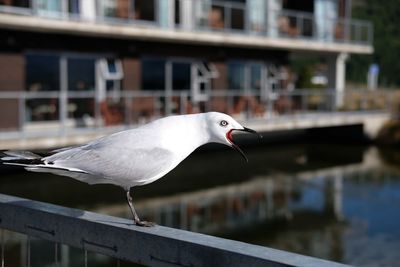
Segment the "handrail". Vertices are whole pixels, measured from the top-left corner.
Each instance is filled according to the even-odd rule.
[[[160,226],[145,228],[136,226],[129,220],[61,206],[0,194],[0,228],[9,230],[30,236],[110,256],[115,258],[152,266],[178,265],[183,266],[266,266],[343,267],[348,265],[333,262],[274,249],[181,230]]]

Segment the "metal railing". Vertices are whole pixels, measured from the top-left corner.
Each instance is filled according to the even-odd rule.
[[[53,19],[113,24],[148,26],[172,30],[177,29],[182,30],[233,33],[278,38],[304,39],[329,43],[347,43],[363,45],[371,45],[373,40],[373,28],[371,22],[347,18],[331,18],[327,17],[317,18],[317,14],[287,10],[267,10],[265,2],[261,7],[253,6],[249,3],[243,3],[224,1],[195,1],[191,0],[163,1],[158,0],[137,2],[133,0],[121,1],[109,1],[99,0],[84,8],[78,1],[74,5],[68,0],[58,1],[51,6],[42,1],[30,0],[28,1],[10,1],[8,5],[0,3],[0,13],[6,13],[42,17]]]
[[[373,30],[372,23],[365,21],[355,19],[341,18],[326,18],[322,21],[318,20],[314,14],[305,12],[297,12],[288,10],[284,10],[273,14],[277,20],[276,25],[270,25],[270,36],[276,35],[280,37],[293,38],[297,38],[313,40],[330,43],[334,42],[341,43],[353,43],[358,44],[371,45],[373,41]]]
[[[50,135],[64,135],[77,129],[97,129],[107,127],[128,127],[146,122],[167,115],[214,111],[224,112],[242,120],[258,118],[267,119],[287,115],[349,111],[355,112],[370,111],[377,111],[396,112],[400,102],[400,94],[395,91],[381,91],[349,90],[342,93],[332,90],[319,89],[269,92],[230,90],[210,90],[207,95],[208,100],[203,102],[193,102],[189,91],[149,91],[125,90],[118,92],[108,92],[105,98],[101,99],[94,91],[78,92],[74,91],[64,92],[57,91],[51,92],[30,92],[26,91],[12,92],[0,91],[0,105],[9,107],[7,111],[15,119],[0,123],[0,131],[18,131],[22,138],[26,133],[34,134],[36,129],[41,134],[45,132]]]
[[[87,252],[94,252],[115,258],[152,266],[239,266],[348,266],[342,264],[278,250],[191,232],[159,226],[149,228],[137,227],[130,220],[74,209],[44,203],[0,194],[0,230],[5,229],[27,235],[26,254],[26,266],[30,266],[31,258],[31,237],[54,242],[55,246],[55,263],[58,264],[57,245],[62,244],[85,250],[85,267],[88,263]],[[6,245],[1,237],[1,261],[3,266],[7,266]]]

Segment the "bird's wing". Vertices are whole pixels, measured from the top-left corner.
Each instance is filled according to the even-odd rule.
[[[44,161],[55,168],[59,168],[68,169],[72,168],[81,170],[90,175],[90,181],[85,179],[86,175],[79,175],[73,178],[92,184],[101,183],[110,183],[126,187],[137,185],[145,184],[159,178],[176,166],[175,158],[173,152],[164,148],[156,141],[152,141],[154,137],[151,132],[144,130],[134,130],[120,133],[103,138],[83,146],[65,150],[48,157],[44,158]],[[98,181],[92,178],[98,176]]]

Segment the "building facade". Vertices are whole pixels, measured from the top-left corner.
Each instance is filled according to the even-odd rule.
[[[291,58],[322,58],[327,66],[327,88],[339,91],[344,91],[346,57],[350,54],[372,54],[372,25],[368,22],[351,19],[351,0],[104,0],[0,0],[0,130],[7,133],[18,132],[42,134],[44,130],[62,132],[77,128],[92,129],[108,126],[137,124],[161,116],[215,110],[239,116],[246,114],[263,117],[295,104],[279,99],[279,92],[295,90],[289,69]],[[342,99],[336,98],[335,104],[340,105]]]

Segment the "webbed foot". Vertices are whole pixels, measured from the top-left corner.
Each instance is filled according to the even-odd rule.
[[[139,221],[134,221],[137,226],[148,227],[152,227],[156,225],[154,222],[144,221],[137,220]]]

